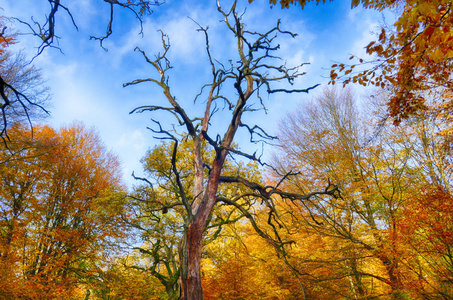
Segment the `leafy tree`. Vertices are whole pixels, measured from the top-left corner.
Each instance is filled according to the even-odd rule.
[[[404,265],[403,273],[406,279],[405,287],[414,299],[422,297],[426,299],[448,299],[453,296],[452,285],[453,275],[452,238],[451,231],[453,224],[452,201],[450,193],[432,186],[426,186],[407,200],[400,222],[400,232],[399,236],[401,245],[399,254],[402,258]]]
[[[346,242],[321,234],[303,222],[290,221],[298,215],[296,207],[293,203],[276,202],[276,206],[287,227],[281,234],[282,238],[294,241],[287,250],[289,265],[282,263],[281,257],[269,243],[258,235],[250,224],[239,222],[227,225],[217,239],[205,247],[204,257],[202,261],[204,277],[203,281],[204,297],[210,299],[352,299],[361,297],[357,291],[359,283],[361,288],[365,289],[368,282],[356,273],[363,265],[359,260],[361,253]],[[263,211],[263,223],[267,222],[267,213]],[[379,284],[373,283],[374,290],[379,290]],[[366,264],[376,264],[368,258]],[[299,273],[295,277],[294,269]]]
[[[238,222],[226,226],[224,230],[216,240],[206,246],[204,258],[202,262],[204,298],[209,299],[303,299],[307,289],[302,290],[291,269],[282,261],[274,247],[256,233],[254,229],[249,223]]]
[[[266,241],[256,234],[250,224],[238,222],[227,226],[216,240],[206,246],[205,253],[205,257],[202,262],[204,276],[203,280],[204,296],[207,299],[281,299],[286,296],[286,300],[291,295],[290,291],[284,288],[279,283],[278,276],[290,278],[294,277],[288,272],[282,276],[281,269],[285,270],[285,266],[277,256],[274,249]],[[297,287],[293,298],[301,299],[300,288]]]
[[[413,188],[421,185],[419,169],[412,165],[412,150],[406,139],[408,131],[403,128],[382,128],[378,136],[370,139],[373,133],[367,125],[366,117],[360,118],[351,93],[344,91],[340,93],[330,89],[317,98],[315,103],[296,113],[290,115],[282,124],[280,134],[282,149],[286,155],[275,159],[280,162],[282,170],[300,170],[300,174],[291,179],[291,186],[298,192],[309,189],[328,178],[338,185],[341,197],[320,196],[307,203],[301,214],[295,207],[293,214],[303,223],[308,224],[319,233],[344,241],[344,245],[340,247],[348,265],[344,270],[353,282],[353,292],[359,297],[367,296],[367,287],[363,285],[371,277],[380,281],[390,289],[389,293],[396,297],[403,297],[403,284],[400,271],[401,263],[398,253],[398,231],[401,208]],[[379,268],[375,271],[360,264],[365,260],[380,264]]]
[[[414,163],[420,170],[420,176],[423,182],[419,190],[414,190],[412,194],[406,199],[400,219],[400,230],[399,237],[401,245],[400,250],[400,256],[404,258],[406,270],[404,275],[408,278],[406,288],[413,294],[414,298],[422,296],[426,298],[450,298],[452,294],[450,287],[453,271],[451,261],[451,235],[447,232],[451,231],[452,222],[451,191],[452,172],[451,165],[452,158],[451,135],[445,133],[446,122],[441,116],[444,111],[432,110],[427,114],[411,117],[402,124],[411,128],[411,138],[407,140],[413,150],[412,155]]]
[[[118,170],[119,165],[117,159],[105,149],[96,133],[79,125],[63,128],[58,132],[47,126],[36,126],[33,136],[20,125],[11,128],[12,142],[2,148],[1,156],[8,156],[0,166],[1,179],[0,188],[1,214],[0,229],[1,244],[0,255],[2,267],[2,297],[9,299],[25,298],[42,299],[69,298],[75,290],[78,284],[82,284],[90,271],[87,266],[94,265],[100,254],[111,249],[110,242],[122,236],[117,227],[118,220],[115,220],[122,210],[122,187]]]
[[[424,181],[428,185],[450,193],[452,192],[451,182],[453,171],[451,168],[452,156],[451,144],[453,136],[447,132],[450,128],[450,124],[446,123],[444,117],[444,109],[433,109],[424,113],[423,115],[413,116],[402,124],[412,129],[411,130],[412,138],[408,139],[408,147],[413,147],[413,158],[421,169],[424,175]],[[432,96],[428,98],[430,103],[442,102],[442,95],[437,95],[433,100]]]
[[[89,289],[85,289],[81,300],[84,295],[84,299],[120,300],[125,299],[148,299],[152,300],[163,299],[167,299],[165,293],[165,289],[158,281],[156,277],[151,276],[147,273],[126,266],[138,262],[139,258],[131,255],[127,257],[118,257],[102,264],[97,266],[90,275],[88,285]]]
[[[451,158],[450,135],[439,134],[444,131],[444,120],[433,111],[424,116],[412,116],[397,127],[387,124],[383,104],[387,98],[374,97],[376,108],[370,108],[372,101],[368,103],[369,110],[363,116],[354,105],[353,98],[345,91],[327,90],[311,104],[296,113],[290,115],[283,121],[280,134],[285,155],[277,158],[282,169],[299,169],[301,174],[290,179],[290,186],[297,191],[313,187],[328,178],[338,185],[341,197],[337,198],[323,196],[308,202],[302,207],[285,204],[294,222],[292,228],[301,228],[301,236],[294,241],[305,241],[303,232],[318,236],[317,247],[322,236],[328,241],[333,239],[338,241],[328,246],[330,259],[322,259],[320,251],[308,258],[319,257],[310,263],[327,263],[330,273],[315,275],[315,271],[307,271],[313,280],[334,280],[333,284],[344,287],[339,278],[349,278],[351,285],[351,297],[370,297],[390,293],[393,298],[434,299],[448,299],[452,293],[447,286],[451,276],[450,241],[451,214],[449,205],[451,194]],[[298,253],[299,261],[308,261]]]

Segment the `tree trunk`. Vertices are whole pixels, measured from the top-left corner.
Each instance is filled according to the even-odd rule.
[[[201,300],[203,297],[201,282],[201,258],[203,242],[203,235],[207,221],[213,209],[216,202],[216,196],[220,178],[221,171],[223,167],[227,153],[226,149],[217,153],[206,187],[203,197],[203,199],[195,209],[195,214],[189,224],[182,242],[180,251],[181,257],[181,286],[183,295],[182,300]],[[228,142],[224,143],[229,147],[234,136],[237,126],[230,131],[233,133],[230,138],[224,139]]]
[[[211,198],[210,201],[202,202],[195,217],[189,225],[186,233],[181,244],[180,254],[181,254],[181,278],[182,300],[199,300],[203,299],[201,280],[201,258],[203,242],[203,234],[206,226],[206,222],[213,209],[215,202],[215,198]]]
[[[389,277],[389,284],[392,290],[392,299],[404,299],[404,294],[401,289],[402,284],[400,279],[397,273],[398,266],[397,262],[382,254],[379,258],[384,265],[387,271],[387,273]]]
[[[196,300],[203,299],[203,296],[201,282],[201,263],[202,241],[202,237],[204,229],[204,226],[199,226],[199,224],[192,222],[189,226],[187,233],[186,249],[183,249],[186,251],[185,256],[188,258],[185,262],[186,266],[184,266],[185,272],[184,271],[181,278],[182,284],[182,289],[183,295],[182,299],[187,300]]]

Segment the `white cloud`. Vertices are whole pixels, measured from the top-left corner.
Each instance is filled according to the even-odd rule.
[[[200,49],[204,49],[204,36],[196,31],[197,28],[195,23],[191,20],[187,18],[181,18],[183,19],[178,19],[171,22],[166,26],[162,30],[169,36],[170,40],[172,53],[172,57],[189,62],[198,62],[200,55]]]
[[[371,41],[376,40],[376,34],[377,30],[379,27],[379,23],[375,21],[369,19],[361,22],[361,25],[363,29],[361,34],[352,44],[350,51],[352,54],[363,57],[367,57],[366,56],[365,46],[369,44]]]
[[[205,53],[205,37],[203,33],[197,31],[198,27],[197,22],[202,26],[209,25],[210,40],[213,45],[217,42],[215,31],[219,18],[212,5],[208,8],[195,5],[188,5],[184,3],[172,6],[168,4],[161,6],[150,16],[146,20],[143,24],[144,39],[139,33],[141,27],[137,24],[130,28],[128,32],[121,37],[119,43],[112,40],[107,40],[106,45],[109,50],[115,53],[114,62],[115,66],[119,66],[127,56],[131,54],[133,49],[138,46],[148,54],[151,59],[156,54],[162,51],[162,38],[160,30],[169,38],[171,47],[168,56],[172,61],[177,62],[182,61],[189,64],[197,63],[200,59],[201,55]]]
[[[116,145],[120,148],[132,148],[135,150],[146,150],[149,145],[146,144],[145,136],[141,130],[126,130],[128,131],[124,131],[118,139],[116,143]]]

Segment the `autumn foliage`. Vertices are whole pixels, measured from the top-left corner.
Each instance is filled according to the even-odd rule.
[[[239,15],[222,12],[225,22],[238,40],[239,66],[226,71],[224,64],[214,73],[204,115],[192,119],[171,94],[166,73],[171,67],[166,56],[171,45],[162,34],[163,52],[152,62],[143,50],[137,49],[162,77],[132,81],[125,86],[147,81],[157,83],[169,102],[169,107],[151,105],[137,108],[138,112],[172,112],[181,126],[173,126],[155,121],[154,132],[163,140],[148,151],[142,160],[144,177],[133,174],[137,182],[129,192],[123,187],[119,159],[105,148],[96,131],[77,123],[58,129],[45,125],[24,126],[22,115],[8,114],[8,138],[0,142],[0,299],[90,299],[129,300],[190,297],[208,299],[453,299],[453,125],[452,66],[453,52],[453,18],[451,1],[352,0],[350,5],[379,10],[398,9],[399,14],[393,26],[383,26],[375,40],[366,45],[366,52],[374,57],[371,61],[352,55],[351,64],[339,63],[332,66],[331,81],[343,83],[343,89],[332,87],[320,91],[314,99],[296,108],[278,123],[278,149],[268,163],[264,163],[254,154],[249,156],[232,140],[236,130],[243,126],[253,135],[270,138],[264,131],[247,125],[241,114],[255,109],[247,99],[262,86],[269,88],[268,81],[277,81],[280,77],[268,78],[269,72],[258,73],[262,61],[269,59],[273,37],[243,30]],[[231,79],[239,97],[224,140],[208,132],[214,112],[209,106],[220,100],[232,104],[219,90]],[[17,38],[5,29],[0,34],[0,74],[4,80],[32,78],[35,70],[11,64],[12,54],[5,49]],[[141,1],[107,1],[136,11],[137,18],[146,14],[153,2]],[[372,87],[373,97],[358,99],[352,89],[345,88],[350,82]],[[270,0],[271,4],[304,6],[310,0]],[[210,56],[207,42],[208,61],[214,71],[219,62]],[[23,87],[32,81],[17,80],[14,86]],[[247,34],[260,38],[256,43],[247,42]],[[264,65],[266,69],[283,71],[282,67]],[[260,49],[266,53],[260,58],[253,55]],[[0,29],[5,28],[6,19],[0,17]],[[38,95],[36,88],[26,95]],[[280,30],[278,25],[268,33]],[[187,131],[175,132],[182,127]]]
[[[33,136],[19,124],[10,129],[12,142],[7,147],[2,144],[0,169],[1,177],[0,193],[1,218],[0,222],[1,238],[0,258],[1,270],[0,290],[3,299],[68,299],[76,293],[80,285],[86,281],[100,254],[108,249],[109,241],[122,236],[115,226],[115,217],[121,210],[121,194],[122,188],[119,175],[119,165],[117,159],[107,152],[94,131],[76,124],[58,131],[46,126],[35,126]]]
[[[366,47],[367,54],[374,56],[374,60],[354,56],[349,57],[354,63],[348,65],[343,63],[332,65],[332,70],[330,76],[333,84],[337,81],[347,84],[353,82],[366,86],[371,85],[383,88],[391,88],[393,92],[388,102],[389,112],[397,124],[411,115],[423,112],[429,108],[431,104],[426,100],[427,94],[442,93],[447,95],[444,102],[451,102],[449,95],[453,87],[451,79],[453,52],[453,18],[451,1],[397,1],[367,1],[363,3],[364,7],[380,10],[394,9],[400,12],[399,16],[393,26],[383,26],[376,41],[370,42]],[[372,67],[363,68],[368,62]]]
[[[350,92],[327,90],[313,102],[287,118],[281,129],[282,148],[287,155],[275,157],[276,167],[301,170],[285,186],[286,190],[303,191],[328,179],[338,183],[340,195],[324,195],[305,201],[296,202],[278,198],[273,199],[282,227],[278,228],[281,239],[293,241],[285,246],[285,256],[269,241],[261,237],[247,220],[226,205],[217,208],[207,229],[202,261],[202,282],[205,299],[449,299],[452,295],[452,237],[451,153],[448,136],[439,134],[443,120],[430,116],[414,118],[397,127],[384,127],[372,140],[367,139],[373,132],[373,114],[361,115]],[[122,190],[117,160],[104,147],[94,131],[76,124],[59,130],[46,126],[35,126],[33,136],[19,124],[11,128],[12,143],[2,147],[0,165],[1,179],[0,192],[1,200],[0,294],[3,299],[172,299],[178,296],[178,285],[171,281],[178,273],[178,241],[184,223],[183,216],[158,209],[159,200],[171,206],[177,198],[165,158],[172,149],[171,144],[164,143],[149,151],[143,161],[148,172],[162,183],[156,190],[145,184],[126,197]],[[256,205],[252,212],[259,227],[270,234],[274,230],[269,224],[269,215],[264,205]],[[194,175],[184,171],[192,160],[189,154],[191,143],[186,143],[178,157],[178,167],[186,179]],[[250,178],[259,177],[256,164],[239,168]],[[118,245],[125,244],[125,232],[138,238],[121,252],[116,251]],[[220,193],[225,196],[239,192],[240,186],[225,186]],[[225,174],[238,172],[234,165],[228,165]],[[269,185],[276,179],[269,177]],[[203,155],[214,155],[203,150]]]
[[[283,169],[301,170],[299,174],[293,177],[287,188],[296,191],[308,189],[328,179],[339,184],[341,196],[336,198],[323,196],[299,204],[288,201],[277,201],[280,216],[288,226],[282,229],[286,238],[294,241],[287,249],[288,256],[286,260],[273,249],[270,244],[255,235],[250,225],[238,224],[229,227],[214,243],[207,245],[203,269],[206,277],[203,282],[206,298],[211,299],[395,299],[448,299],[452,297],[452,238],[451,151],[447,136],[439,134],[443,128],[435,125],[441,121],[434,116],[414,117],[398,126],[386,125],[377,135],[373,128],[379,114],[362,114],[356,105],[352,92],[325,90],[317,99],[287,116],[280,129],[283,155],[276,156],[276,165]],[[264,215],[262,225],[267,222]],[[379,111],[383,105],[377,105]]]

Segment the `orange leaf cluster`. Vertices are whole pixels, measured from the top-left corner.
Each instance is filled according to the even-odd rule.
[[[16,125],[11,128],[11,140],[7,149],[3,143],[0,152],[0,208],[0,259],[1,271],[0,290],[7,299],[68,299],[76,291],[82,275],[92,267],[107,240],[121,237],[121,233],[115,226],[115,220],[121,211],[120,194],[122,189],[119,175],[119,165],[117,159],[106,151],[95,132],[77,124],[57,131],[47,126],[35,126],[32,137],[24,126]]]
[[[389,32],[382,28],[377,40],[370,43],[366,46],[367,53],[376,56],[373,67],[357,73],[351,76],[353,69],[355,65],[332,65],[332,70],[330,75],[332,84],[341,77],[343,85],[351,83],[358,83],[365,86],[372,85],[383,88],[388,87],[393,88],[393,94],[388,103],[390,113],[396,124],[412,115],[427,109],[425,92],[440,88],[451,91],[453,87],[451,74],[453,70],[453,16],[452,11],[453,3],[448,0],[437,0],[435,1],[376,1],[364,2],[365,7],[381,10],[395,7],[400,4],[405,7],[394,25],[394,32]],[[363,64],[363,59],[359,59],[359,63]],[[353,55],[350,59],[357,59]],[[340,77],[337,73],[344,73]]]

